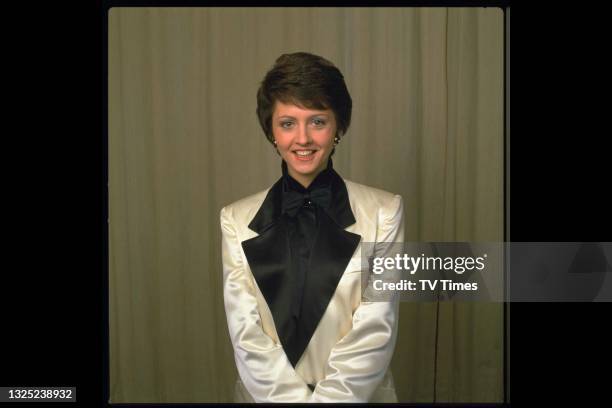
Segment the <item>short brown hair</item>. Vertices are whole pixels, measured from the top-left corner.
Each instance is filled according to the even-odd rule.
[[[282,55],[276,60],[274,66],[267,72],[257,92],[257,107],[256,112],[261,126],[268,140],[273,144],[272,118],[275,102],[291,103],[310,109],[331,109],[335,115],[337,126],[337,130],[340,136],[345,134],[350,124],[352,108],[352,101],[341,72],[329,61],[319,56],[304,52],[297,52]]]

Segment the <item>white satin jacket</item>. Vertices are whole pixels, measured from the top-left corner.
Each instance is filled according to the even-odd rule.
[[[313,257],[318,263],[314,265],[332,278],[313,284],[312,293],[321,294],[321,299],[312,303],[312,327],[305,338],[304,351],[295,367],[291,364],[281,344],[277,330],[283,311],[282,302],[275,298],[275,288],[282,276],[286,249],[281,239],[282,227],[275,220],[278,214],[274,199],[275,186],[229,205],[221,210],[222,248],[224,302],[230,337],[235,351],[235,360],[240,378],[235,387],[235,402],[397,402],[389,364],[394,350],[397,332],[398,302],[362,302],[362,286],[368,285],[361,275],[361,242],[403,242],[403,206],[401,197],[385,191],[344,180],[352,214],[337,215],[338,228],[320,232],[313,250]],[[321,241],[323,234],[330,239]],[[313,392],[308,384],[315,385]]]

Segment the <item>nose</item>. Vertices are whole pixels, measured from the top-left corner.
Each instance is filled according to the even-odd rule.
[[[310,144],[312,140],[311,137],[307,124],[303,124],[298,127],[298,129],[295,142],[300,145],[304,146]]]

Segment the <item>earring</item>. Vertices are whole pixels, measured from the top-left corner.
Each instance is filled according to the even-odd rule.
[[[336,136],[334,138],[334,146],[338,144],[340,140],[340,138]]]
[[[275,140],[274,139],[273,143],[276,148],[277,145],[277,141]]]

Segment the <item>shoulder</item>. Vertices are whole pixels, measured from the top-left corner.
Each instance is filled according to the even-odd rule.
[[[384,190],[345,180],[345,182],[349,195],[351,206],[354,212],[356,220],[362,225],[361,230],[365,234],[372,229],[376,231],[374,236],[369,235],[369,239],[373,242],[401,242],[403,239],[403,227],[404,223],[403,212],[403,200],[401,196]]]
[[[402,204],[402,197],[397,194],[373,187],[351,181],[346,179],[344,180],[350,199],[352,205],[354,201],[356,206],[360,206],[365,205],[380,208],[396,207]]]
[[[261,206],[270,188],[269,188],[238,200],[232,203],[227,205],[221,209],[220,216],[221,220],[229,220],[248,224],[255,215]]]

